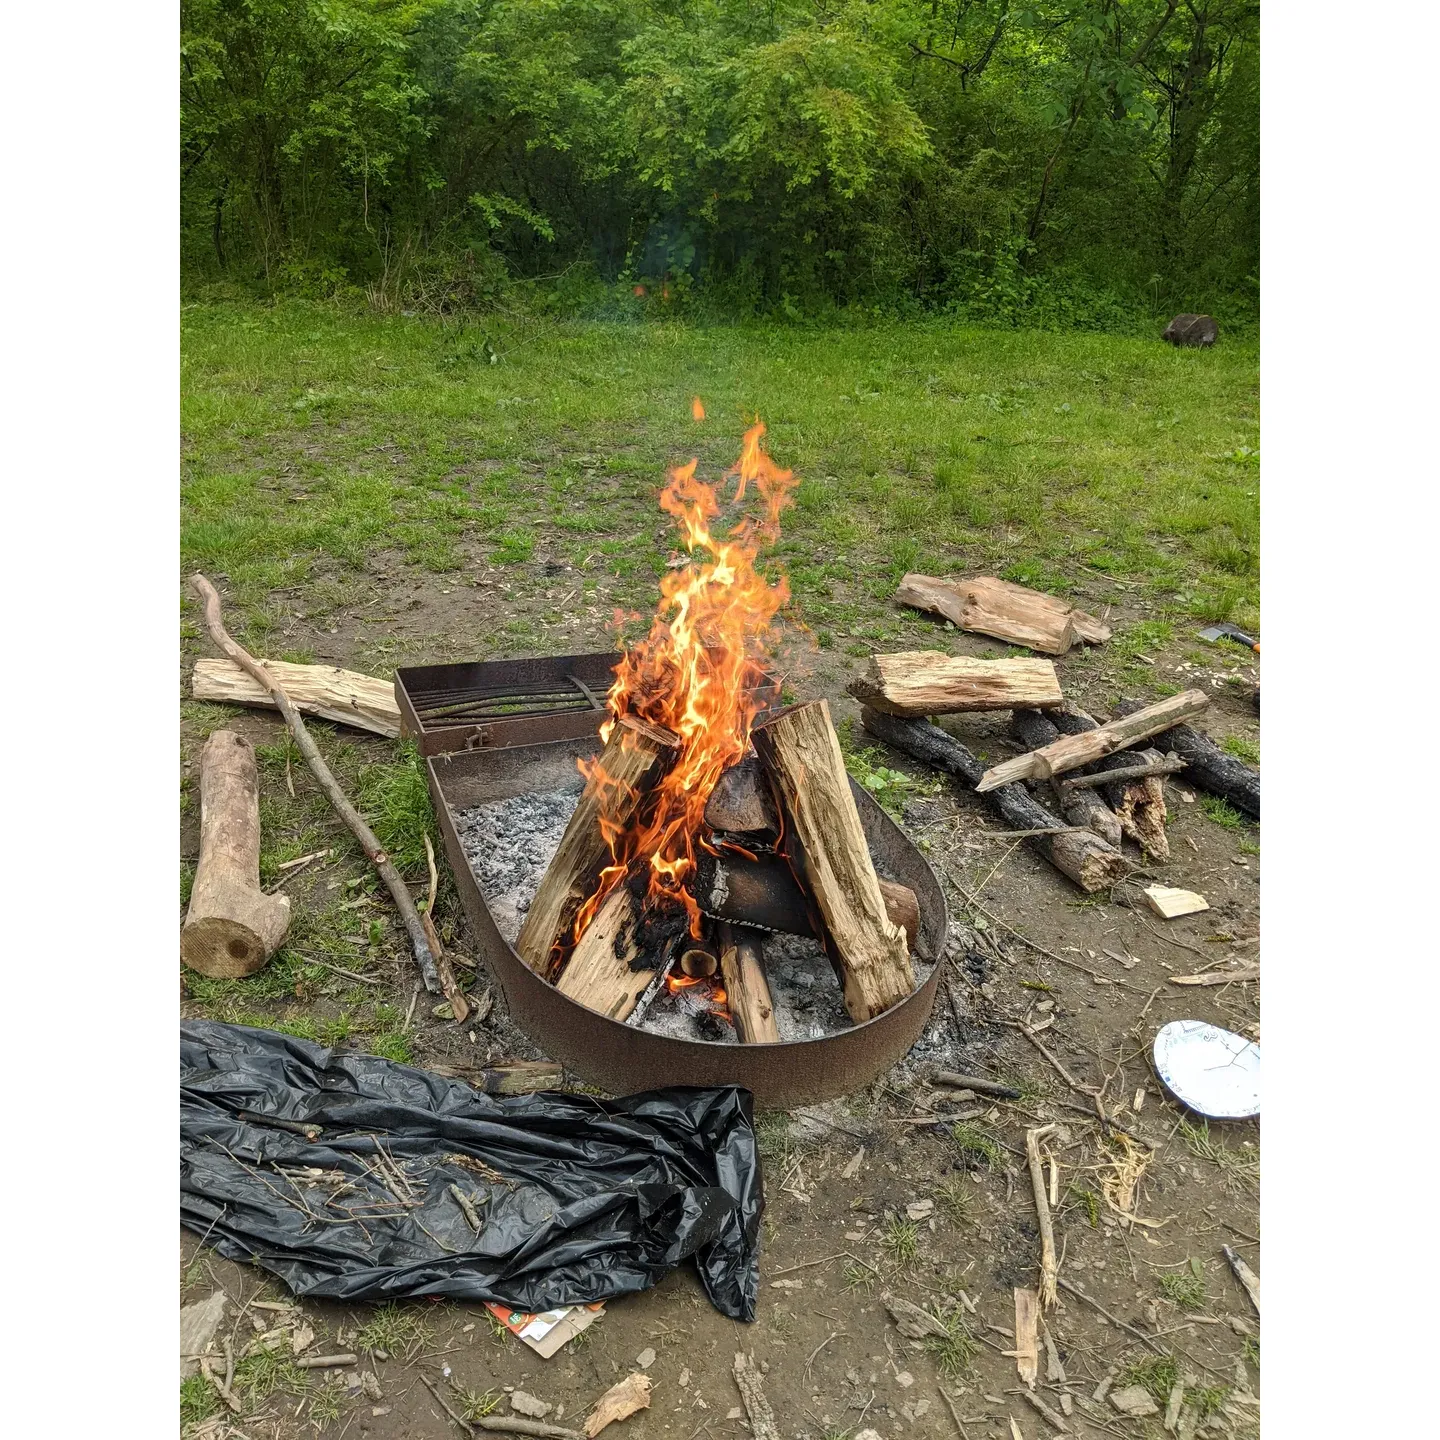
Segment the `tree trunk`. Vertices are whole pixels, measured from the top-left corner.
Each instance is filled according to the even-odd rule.
[[[865,728],[886,743],[948,773],[972,791],[986,770],[983,765],[963,744],[938,727],[925,721],[901,719],[866,708],[861,712]],[[1126,875],[1130,867],[1118,849],[1090,831],[1073,831],[1069,833],[1031,837],[1030,844],[1059,870],[1087,892],[1110,888]],[[1016,782],[985,793],[986,801],[1010,826],[1018,830],[1063,829],[1065,822],[1034,800],[1024,786]]]
[[[201,754],[201,850],[181,939],[181,958],[190,969],[215,978],[237,978],[252,974],[263,966],[284,938],[290,917],[289,897],[262,893],[259,882],[260,826],[258,803],[258,777],[253,747],[237,733],[220,729],[210,735]]]
[[[888,918],[826,700],[793,707],[753,731],[752,740],[781,803],[792,866],[800,865],[825,924],[834,957],[842,971],[845,1007],[857,1025],[884,1012],[914,992],[914,976],[904,932]]]

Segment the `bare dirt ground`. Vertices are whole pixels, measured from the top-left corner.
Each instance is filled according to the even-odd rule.
[[[577,1342],[548,1362],[493,1328],[481,1306],[420,1302],[390,1310],[307,1302],[285,1313],[286,1290],[259,1270],[227,1263],[182,1233],[182,1304],[224,1289],[242,1413],[229,1414],[204,1384],[181,1391],[186,1434],[210,1437],[443,1437],[460,1433],[419,1379],[426,1374],[457,1404],[490,1391],[504,1414],[512,1386],[556,1406],[548,1420],[577,1426],[596,1397],[652,1349],[653,1405],[607,1434],[689,1440],[748,1434],[731,1370],[736,1351],[754,1352],[783,1436],[835,1440],[871,1429],[882,1436],[1049,1437],[1061,1431],[1024,1396],[1013,1357],[1013,1287],[1035,1284],[1039,1244],[1023,1139],[1026,1127],[1055,1121],[1062,1293],[1047,1322],[1055,1356],[1041,1354],[1038,1396],[1075,1436],[1162,1437],[1175,1385],[1184,1387],[1169,1424],[1178,1435],[1257,1434],[1258,1318],[1220,1253],[1229,1244],[1258,1272],[1258,1123],[1203,1125],[1165,1097],[1147,1058],[1156,1028],[1174,1018],[1206,1019],[1258,1039],[1258,986],[1175,987],[1168,977],[1258,960],[1259,827],[1216,822],[1186,786],[1168,784],[1172,862],[1146,871],[1209,897],[1210,911],[1166,924],[1115,897],[1084,897],[1022,843],[986,836],[1003,827],[982,803],[924,775],[904,807],[905,824],[944,880],[960,945],[919,1051],[946,1055],[955,1068],[1014,1081],[1024,1098],[985,1105],[956,1139],[950,1117],[963,1109],[911,1062],[840,1103],[762,1121],[766,1192],[760,1313],[748,1327],[716,1314],[687,1270],[617,1303]],[[383,556],[333,604],[271,596],[284,635],[270,646],[379,672],[409,661],[608,648],[603,603],[547,620],[578,577],[539,558],[529,579],[478,563],[461,578],[429,576]],[[1258,736],[1251,656],[1184,643],[1147,655],[1155,682],[1211,691],[1210,733]],[[539,1055],[509,1024],[499,993],[487,1023],[462,1030],[417,1005],[406,1033],[415,1064]],[[781,654],[787,684],[799,699],[827,695],[839,720],[856,712],[843,690],[857,662],[792,633]],[[227,722],[262,746],[284,744],[278,717],[189,704],[183,708],[186,774],[207,731]],[[1104,649],[1058,663],[1067,694],[1104,712],[1129,681]],[[414,969],[395,926],[360,951],[395,1011],[411,1006]],[[330,903],[367,869],[356,851],[287,885],[298,912]],[[258,1008],[272,1020],[337,1016],[352,999],[340,982],[301,987]],[[326,838],[338,837],[299,762],[288,779],[272,766],[261,771],[265,805],[305,807]],[[903,1296],[952,1321],[948,1340],[907,1341],[884,1309],[886,1295]],[[292,1368],[286,1324],[314,1329],[308,1353],[353,1349],[361,1365],[331,1374]],[[954,731],[990,760],[1009,754],[1002,715],[954,723]],[[1100,579],[1090,605],[1131,623],[1145,615]],[[1124,1415],[1100,1389],[1108,1379],[1112,1394],[1144,1386],[1157,1413]],[[476,954],[449,889],[438,910],[458,952]],[[393,756],[386,742],[347,735],[342,751],[354,764]],[[227,1016],[226,1007],[186,984],[182,1013]],[[1101,1134],[1093,1090],[1139,1141]],[[182,819],[182,852],[195,856],[199,819],[192,804]],[[984,642],[948,634],[948,649],[987,654]],[[1128,1180],[1137,1196],[1128,1215],[1113,1205]],[[1048,1059],[1016,1026],[1039,1026]],[[190,636],[184,666],[209,647]],[[914,773],[892,753],[883,763]]]

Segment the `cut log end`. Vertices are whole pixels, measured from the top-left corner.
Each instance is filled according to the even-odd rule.
[[[286,896],[266,896],[256,891],[254,903],[245,905],[246,918],[210,916],[188,922],[181,933],[181,959],[188,968],[211,978],[230,979],[249,977],[262,968],[279,945],[288,927],[291,904]]]

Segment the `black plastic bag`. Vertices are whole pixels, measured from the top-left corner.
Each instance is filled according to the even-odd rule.
[[[460,1082],[375,1057],[337,1052],[272,1031],[193,1020],[181,1025],[181,1221],[230,1259],[249,1260],[281,1277],[296,1294],[371,1301],[426,1295],[494,1301],[528,1311],[607,1299],[648,1288],[691,1255],[713,1305],[731,1319],[753,1320],[758,1286],[758,1241],[763,1198],[749,1092],[738,1087],[665,1089],[612,1100],[551,1092],[513,1097],[489,1097]],[[482,1224],[478,1237],[451,1190],[455,1185],[470,1199]],[[313,1139],[276,1121],[320,1131]]]

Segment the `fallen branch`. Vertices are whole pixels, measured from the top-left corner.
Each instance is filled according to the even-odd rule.
[[[1141,779],[1175,773],[1186,768],[1186,762],[1173,755],[1155,761],[1117,767],[1111,770],[1068,778],[1059,783],[1062,795],[1073,791],[1132,780]]]
[[[1025,1139],[1027,1159],[1031,1178],[1041,1243],[1040,1279],[1039,1292],[1042,1312],[1053,1308],[1056,1302],[1056,1284],[1058,1268],[1052,1219],[1048,1201],[1039,1141],[1055,1129],[1053,1123],[1027,1129]]]
[[[1224,799],[1237,809],[1258,820],[1260,816],[1260,772],[1226,752],[1208,736],[1185,724],[1179,724],[1153,736],[1157,745],[1175,753],[1185,764],[1181,778]],[[1130,716],[1140,708],[1138,701],[1124,701],[1116,706],[1116,716]]]
[[[931,1078],[933,1083],[957,1089],[966,1089],[1004,1099],[1020,1099],[1021,1090],[990,1079],[942,1070],[938,1070]]]
[[[345,795],[316,746],[302,719],[278,681],[230,636],[224,626],[220,598],[206,577],[198,572],[190,578],[192,587],[202,603],[206,625],[215,644],[268,689],[309,767],[337,813],[346,824],[385,883],[408,934],[426,990],[438,994],[442,989],[433,954],[409,890],[376,836]]]
[[[1244,983],[1257,981],[1261,978],[1259,966],[1227,971],[1215,971],[1191,975],[1169,976],[1169,983],[1184,986],[1216,986],[1234,983]]]
[[[1238,1254],[1227,1244],[1221,1247],[1223,1254],[1239,1282],[1246,1292],[1255,1310],[1256,1314],[1260,1315],[1260,1278]]]
[[[755,1363],[742,1352],[737,1352],[734,1360],[733,1373],[748,1418],[752,1440],[781,1440],[780,1432],[773,1411],[762,1387],[759,1370]]]
[[[461,1210],[470,1226],[478,1235],[482,1229],[482,1222],[471,1198],[464,1193],[457,1184],[451,1183],[447,1188],[449,1193]]]
[[[1058,1287],[1075,1296],[1089,1305],[1113,1325],[1133,1336],[1159,1355],[1167,1355],[1165,1349],[1143,1332],[1119,1319],[1086,1293],[1064,1278],[1057,1276]]]

